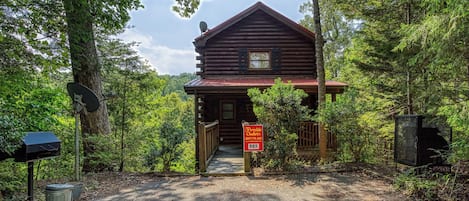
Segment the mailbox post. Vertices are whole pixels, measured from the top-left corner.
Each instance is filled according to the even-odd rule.
[[[251,166],[250,162],[251,158],[251,152],[263,151],[264,149],[264,142],[263,125],[259,124],[250,125],[246,124],[243,124],[243,139],[244,171],[246,172],[250,172],[251,170],[250,166]]]

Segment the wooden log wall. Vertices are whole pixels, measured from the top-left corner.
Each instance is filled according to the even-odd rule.
[[[205,99],[205,112],[204,110],[205,121],[211,122],[220,119],[220,139],[223,138],[222,144],[242,144],[242,132],[241,121],[243,120],[256,122],[256,118],[253,112],[252,108],[252,104],[250,100],[247,95],[243,94],[244,95],[238,95],[223,96],[219,95],[206,95],[204,101]],[[233,121],[225,121],[221,120],[220,113],[220,102],[226,100],[235,100],[236,119]]]
[[[200,69],[198,74],[205,78],[213,76],[224,76],[229,75],[233,76],[246,75],[280,75],[284,76],[299,75],[303,76],[316,77],[315,59],[314,50],[314,42],[303,35],[293,30],[281,22],[261,11],[256,11],[254,13],[208,40],[205,47],[195,49],[200,55],[196,57],[200,64],[196,66]],[[280,65],[279,69],[264,70],[244,70],[240,69],[239,53],[240,49],[267,51],[272,51],[280,56]]]

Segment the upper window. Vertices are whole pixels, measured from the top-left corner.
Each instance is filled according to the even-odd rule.
[[[251,51],[253,52],[249,52],[249,69],[271,69],[271,63],[270,56],[270,52],[266,51]]]

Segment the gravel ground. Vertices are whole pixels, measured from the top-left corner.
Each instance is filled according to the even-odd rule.
[[[409,199],[393,190],[391,184],[379,179],[370,177],[366,174],[354,172],[347,172],[345,173],[332,173],[266,176],[205,177],[195,176],[167,177],[159,177],[147,178],[138,182],[138,184],[123,188],[115,189],[112,195],[102,195],[88,196],[86,200],[100,200],[104,201],[117,200],[158,200],[167,201],[172,200],[176,201],[183,200],[205,201],[240,200],[262,201],[267,200],[361,200],[389,200],[404,201]],[[140,179],[136,177],[133,179]]]

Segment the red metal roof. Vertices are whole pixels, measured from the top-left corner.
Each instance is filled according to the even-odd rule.
[[[272,86],[274,83],[275,78],[253,78],[239,79],[222,78],[218,79],[196,79],[191,81],[185,85],[185,91],[192,94],[197,90],[223,90],[243,89],[245,90],[249,88],[266,88]],[[304,89],[308,89],[312,91],[317,90],[318,83],[316,79],[308,78],[282,78],[283,82],[285,83],[289,82],[298,88]],[[337,92],[339,93],[343,91],[347,84],[341,82],[333,81],[326,81],[326,90]]]
[[[195,42],[196,46],[205,43],[209,39],[238,22],[242,20],[258,10],[261,10],[268,14],[274,18],[282,22],[286,25],[300,33],[314,40],[315,34],[306,28],[293,21],[281,14],[261,2],[257,2],[257,3],[238,14],[232,17],[215,27],[209,30],[196,38],[195,37]]]

